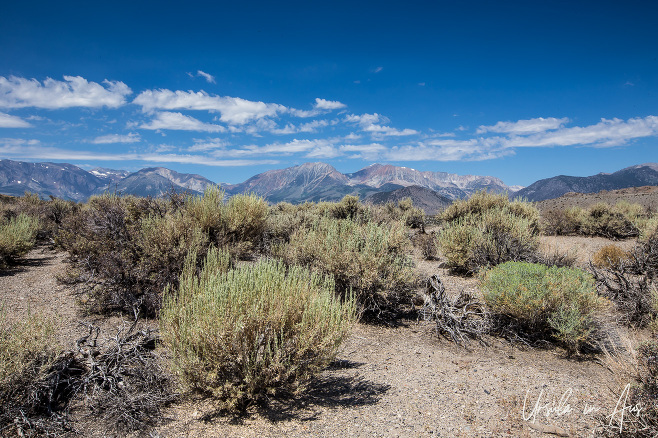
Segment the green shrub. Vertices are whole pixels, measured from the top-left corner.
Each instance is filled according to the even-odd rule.
[[[358,196],[346,195],[341,201],[330,205],[328,210],[331,216],[336,219],[347,219],[354,220],[363,212],[364,208],[359,202]]]
[[[317,204],[309,202],[301,204],[295,205],[285,202],[281,202],[271,207],[266,218],[265,233],[265,238],[268,249],[277,244],[286,243],[290,241],[290,236],[296,231],[302,228],[308,228],[321,217]]]
[[[538,228],[539,214],[532,205],[519,201],[510,202],[504,195],[497,195],[479,191],[468,200],[455,202],[441,216],[446,223],[438,236],[438,243],[447,261],[447,266],[454,271],[464,273],[473,273],[486,266],[492,266],[509,261],[536,260],[539,243]]]
[[[398,222],[378,225],[372,222],[360,223],[349,220],[340,220],[323,217],[317,221],[308,229],[300,229],[291,236],[289,243],[278,247],[273,253],[289,264],[305,265],[320,273],[332,275],[335,279],[338,293],[345,295],[352,289],[362,307],[381,307],[388,299],[389,292],[404,290],[413,279],[412,262],[407,254],[408,240],[404,226]]]
[[[170,350],[174,367],[186,387],[218,399],[228,408],[241,408],[281,389],[289,391],[299,389],[308,378],[331,362],[356,317],[354,301],[349,298],[342,303],[334,297],[334,285],[331,277],[322,277],[304,268],[293,266],[287,268],[280,262],[267,260],[228,271],[228,253],[211,250],[199,277],[194,276],[195,268],[193,257],[187,264],[178,288],[166,291],[161,317],[161,329],[163,341]]]
[[[0,430],[3,436],[9,436],[12,432],[17,436],[25,436],[39,433],[45,435],[62,431],[55,422],[47,421],[57,408],[58,394],[54,391],[49,392],[48,389],[58,389],[57,383],[49,387],[44,383],[51,367],[55,362],[57,354],[52,321],[40,315],[35,314],[16,322],[10,322],[5,311],[0,308],[0,407]]]
[[[21,213],[16,217],[8,219],[0,219],[0,268],[5,267],[19,257],[23,256],[34,246],[37,233],[39,229],[39,220]]]
[[[225,192],[216,186],[208,186],[203,195],[190,198],[185,204],[185,211],[201,228],[208,236],[210,242],[214,242],[219,246],[230,248],[233,253],[238,256],[243,256],[261,243],[265,229],[268,210],[268,206],[262,197],[252,194],[243,194],[235,195],[225,202]]]
[[[600,236],[609,238],[620,239],[638,236],[640,232],[651,226],[651,216],[640,204],[631,204],[626,201],[621,201],[613,206],[600,202],[585,209],[578,207],[573,207],[563,210],[554,210],[542,213],[542,226],[545,234],[564,235],[578,234],[589,236]]]
[[[523,333],[522,337],[557,341],[573,352],[578,350],[589,341],[596,327],[596,316],[609,306],[609,301],[597,295],[594,280],[591,275],[579,269],[569,268],[548,267],[544,265],[521,262],[507,262],[484,272],[481,278],[484,298],[492,313],[499,316],[505,323],[510,323]]]

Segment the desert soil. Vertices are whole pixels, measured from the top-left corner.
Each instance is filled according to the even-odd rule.
[[[333,437],[477,437],[594,436],[598,416],[612,414],[625,381],[597,360],[568,358],[562,350],[522,348],[494,338],[488,339],[489,347],[473,342],[465,349],[437,336],[430,322],[409,320],[395,327],[358,324],[333,365],[315,380],[303,397],[291,400],[273,400],[269,408],[254,408],[245,416],[231,417],[218,413],[211,401],[188,398],[166,409],[166,422],[149,435],[164,437],[303,437],[310,436]],[[24,263],[7,273],[0,275],[0,299],[9,315],[18,319],[32,312],[41,312],[57,320],[59,342],[67,349],[73,348],[75,340],[86,332],[80,321],[100,323],[110,334],[121,322],[121,318],[97,318],[83,315],[76,304],[76,293],[71,287],[56,280],[65,270],[65,255],[45,248],[38,248],[29,253]],[[451,276],[442,268],[440,261],[430,262],[423,261],[417,265],[420,275],[440,274],[449,293],[456,294],[463,290],[479,294],[477,280]],[[599,238],[544,238],[545,248],[574,249],[581,264],[586,262],[590,253],[610,242]],[[107,437],[106,431],[95,430],[84,433]]]
[[[654,211],[658,210],[658,186],[645,186],[641,187],[634,187],[623,189],[597,192],[587,194],[570,192],[560,197],[535,203],[541,211],[559,210],[575,206],[585,208],[600,202],[604,202],[613,205],[621,201],[625,201],[639,204]]]

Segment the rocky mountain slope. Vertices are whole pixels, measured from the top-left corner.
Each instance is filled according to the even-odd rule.
[[[84,201],[94,194],[100,194],[107,190],[118,193],[142,196],[160,196],[173,188],[178,191],[185,191],[193,193],[202,193],[206,186],[213,183],[200,175],[184,174],[160,167],[143,169],[134,173],[122,170],[97,168],[88,172],[76,166],[65,163],[32,163],[9,160],[0,160],[0,194],[19,196],[27,191],[36,193],[45,198],[51,195],[63,199],[78,201]]]
[[[193,174],[182,174],[166,168],[157,167],[155,168],[147,168],[131,174],[120,180],[110,187],[110,189],[125,194],[129,194],[146,197],[147,196],[157,197],[163,195],[173,188],[179,192],[183,191],[195,194],[203,193],[204,189],[213,182],[199,175]]]
[[[557,198],[569,192],[584,193],[595,193],[604,190],[615,190],[632,187],[649,186],[658,185],[658,163],[646,163],[640,165],[632,166],[610,174],[604,173],[586,177],[579,177],[562,175],[540,180],[517,192],[513,195],[525,198],[531,201],[540,201]]]
[[[7,160],[0,160],[0,193],[9,195],[22,196],[26,191],[37,193],[43,197],[51,196],[78,201],[84,201],[93,193],[107,185],[107,181],[74,165],[63,163],[32,163]]]
[[[426,188],[450,199],[464,198],[478,190],[486,189],[497,193],[508,192],[510,188],[497,178],[486,176],[463,176],[441,172],[422,172],[414,169],[389,165],[374,164],[354,173],[343,174],[327,163],[306,163],[301,165],[283,169],[268,171],[257,175],[240,184],[228,187],[226,191],[231,194],[247,192],[253,192],[263,196],[270,202],[288,201],[293,203],[307,201],[335,201],[347,194],[357,195],[363,198],[375,193],[391,191],[404,187],[415,186]]]
[[[423,209],[426,214],[433,215],[438,213],[443,210],[453,202],[450,198],[441,195],[435,191],[427,188],[416,186],[407,186],[392,191],[375,193],[368,196],[363,201],[367,203],[378,204],[385,204],[389,202],[396,203],[405,198],[409,198],[413,201],[413,205]]]

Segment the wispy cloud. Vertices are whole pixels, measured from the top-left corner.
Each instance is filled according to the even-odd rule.
[[[383,67],[381,66],[376,67],[373,71],[374,73],[378,73],[382,71],[383,69]]]
[[[211,95],[203,91],[196,92],[190,91],[173,91],[165,89],[161,90],[148,90],[140,93],[132,102],[141,106],[144,112],[151,112],[157,110],[202,110],[219,112],[221,121],[226,123],[240,125],[266,117],[273,117],[288,110],[285,106],[277,104],[251,101],[235,97],[226,97]]]
[[[215,78],[215,77],[207,73],[200,70],[198,70],[197,73],[197,75],[202,77],[209,83],[216,83]]]
[[[541,117],[532,119],[520,120],[515,122],[505,121],[507,122],[500,121],[492,126],[480,126],[475,133],[480,134],[490,132],[497,133],[526,134],[535,133],[558,129],[562,127],[569,122],[569,118],[552,118],[554,117],[544,118]]]
[[[648,116],[643,118],[633,118],[625,121],[617,118],[611,119],[603,119],[597,124],[581,127],[562,128],[557,130],[525,136],[513,136],[502,141],[505,147],[539,147],[562,146],[574,146],[578,145],[587,146],[609,147],[622,145],[634,139],[658,135],[658,116]]]
[[[0,107],[9,108],[16,108],[33,107],[51,109],[78,107],[98,108],[103,107],[116,108],[126,104],[126,97],[133,92],[124,82],[104,80],[102,85],[95,82],[90,82],[79,76],[64,76],[64,82],[48,78],[42,83],[35,79],[29,79],[12,76],[8,78],[0,76]]]
[[[203,152],[226,148],[230,143],[224,139],[214,138],[202,140],[198,139],[193,140],[195,144],[186,149],[191,152]]]
[[[602,119],[599,123],[587,126],[563,127],[542,132],[523,135],[511,133],[507,136],[479,137],[464,140],[444,139],[435,139],[415,144],[392,147],[382,154],[382,159],[394,161],[399,160],[417,161],[421,160],[444,161],[471,160],[488,160],[514,154],[516,149],[534,147],[563,147],[572,146],[611,147],[623,145],[640,138],[658,136],[658,116],[648,116],[643,118],[634,118],[626,120],[618,119]]]
[[[0,128],[27,128],[32,126],[30,123],[24,120],[19,117],[10,115],[5,113],[0,113]]]
[[[59,160],[76,161],[141,161],[159,163],[195,164],[218,167],[245,166],[272,164],[278,164],[278,160],[227,160],[215,159],[206,155],[186,154],[131,153],[98,153],[90,151],[82,151],[40,146],[38,141],[18,139],[0,139],[0,154],[17,159]]]
[[[96,144],[105,144],[128,143],[135,143],[141,140],[139,134],[134,133],[130,133],[126,135],[116,134],[111,134],[97,137],[89,142],[91,143]]]
[[[295,139],[286,143],[273,143],[261,146],[253,145],[244,146],[239,148],[232,149],[224,148],[216,150],[210,153],[215,157],[232,157],[232,158],[262,155],[286,156],[300,153],[311,154],[320,149],[325,150],[329,147],[333,147],[333,141],[325,139],[311,140],[305,139],[301,140]]]
[[[193,117],[184,115],[178,112],[158,112],[155,116],[149,123],[146,123],[139,126],[140,129],[153,130],[180,130],[187,131],[210,132],[226,132],[227,129],[223,126],[209,123],[205,123]]]
[[[301,124],[298,127],[290,123],[286,124],[286,126],[282,128],[274,128],[270,130],[271,133],[284,135],[282,134],[309,133],[315,133],[320,129],[332,125],[336,125],[338,122],[338,120],[331,120],[322,119],[318,120],[314,120],[310,122]]]
[[[391,136],[406,136],[419,134],[419,131],[407,128],[401,130],[381,124],[384,123],[388,123],[389,119],[379,114],[375,113],[373,114],[365,114],[359,115],[351,114],[346,116],[344,120],[349,123],[354,123],[359,125],[362,131],[370,133],[374,139],[380,139]]]

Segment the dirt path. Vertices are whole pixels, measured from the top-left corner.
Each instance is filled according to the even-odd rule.
[[[556,431],[579,437],[592,436],[598,414],[611,414],[617,400],[609,389],[620,389],[614,375],[598,363],[565,359],[560,351],[523,350],[492,338],[488,348],[474,343],[469,351],[438,338],[429,323],[410,321],[397,328],[358,325],[344,347],[335,366],[322,374],[303,398],[288,402],[274,401],[269,409],[252,411],[248,417],[236,418],[217,415],[211,403],[203,400],[187,400],[167,409],[168,422],[156,430],[151,436],[172,437],[304,437],[309,436],[332,437],[432,437],[549,436],[538,430],[550,426]],[[45,249],[36,249],[29,254],[24,264],[0,277],[0,298],[9,314],[16,318],[38,310],[56,318],[61,344],[71,346],[84,330],[76,323],[84,316],[78,311],[72,289],[57,282],[56,275],[65,271],[64,255]],[[474,280],[450,278],[446,283],[450,292],[457,293],[460,288],[476,288]],[[536,403],[541,408],[534,417],[536,424],[533,429],[524,423],[523,402],[527,391],[528,397],[525,415],[530,418]],[[105,320],[105,324],[118,323],[119,319]],[[590,408],[596,411],[583,413]]]

